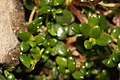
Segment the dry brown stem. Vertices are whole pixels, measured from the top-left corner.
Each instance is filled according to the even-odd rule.
[[[80,12],[80,10],[77,10],[74,5],[71,4],[69,7],[70,11],[76,16],[81,23],[86,23],[87,21],[87,19],[85,15]]]
[[[73,0],[73,4],[77,6],[84,6],[93,5],[98,3],[102,0],[97,0],[86,2],[81,2],[78,0]]]

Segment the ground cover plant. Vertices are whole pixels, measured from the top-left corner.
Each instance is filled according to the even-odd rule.
[[[20,51],[21,49],[19,61],[20,59],[20,64],[16,66],[12,66],[8,67],[4,66],[1,65],[0,70],[0,80],[119,80],[120,78],[120,1],[118,0],[102,0],[104,1],[98,0],[91,1],[87,0],[56,0],[22,0],[25,10],[26,18],[25,16],[27,30],[19,30],[17,33],[18,38],[20,41]]]

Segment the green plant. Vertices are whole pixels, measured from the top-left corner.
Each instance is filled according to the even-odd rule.
[[[88,6],[81,7],[82,10],[83,8],[85,15],[88,17],[81,16],[87,19],[87,21],[85,22],[79,22],[79,19],[76,19],[76,15],[71,11],[72,0],[23,0],[24,5],[26,9],[31,10],[36,10],[36,13],[32,14],[31,15],[33,19],[28,21],[27,26],[27,32],[19,30],[17,34],[21,42],[20,45],[20,51],[21,49],[20,58],[20,64],[14,67],[15,68],[9,67],[0,70],[2,71],[0,72],[4,71],[4,73],[2,73],[1,72],[0,77],[4,79],[4,76],[9,80],[19,79],[40,80],[57,80],[55,79],[64,80],[89,80],[93,79],[102,80],[116,80],[120,77],[118,76],[120,69],[120,27],[111,27],[108,22],[109,22],[104,15],[96,14],[94,10],[98,6],[89,6],[90,1],[82,4],[86,5],[88,4]],[[73,44],[67,43],[67,39],[71,38],[72,37],[77,38],[73,42]],[[75,48],[76,53],[70,48]],[[83,57],[85,57],[84,60],[83,59],[82,61]],[[90,7],[94,7],[94,9],[92,8]],[[5,75],[3,76],[1,74]],[[9,77],[12,76],[11,78]]]

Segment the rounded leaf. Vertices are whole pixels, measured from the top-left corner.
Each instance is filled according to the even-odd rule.
[[[40,25],[42,25],[42,17],[39,17],[34,20],[33,20],[30,24],[29,23],[27,28],[29,32],[33,34],[37,33],[37,31]]]
[[[11,73],[8,74],[10,75],[6,76],[7,78],[7,80],[15,80],[15,76]]]
[[[3,76],[0,72],[0,79],[3,80],[8,80]]]
[[[110,58],[112,61],[116,63],[116,62],[120,61],[119,56],[118,55],[113,53]]]
[[[59,66],[57,68],[60,73],[64,74],[65,72],[65,67]]]
[[[52,37],[49,41],[50,43],[51,48],[52,47],[56,46],[57,42],[58,42],[57,39],[53,38]]]
[[[44,43],[45,37],[41,35],[37,35],[36,34],[35,39],[36,44],[41,44],[43,41]]]
[[[105,30],[106,29],[108,25],[107,26],[107,21],[105,17],[106,16],[101,15],[99,16],[100,20],[99,24],[102,30]]]
[[[49,23],[48,26],[48,32],[53,36],[58,36],[56,37],[60,40],[64,40],[66,37],[66,33],[61,25],[57,24]]]
[[[90,68],[94,66],[94,62],[92,61],[87,61],[86,63],[85,61],[85,66],[86,68]]]
[[[56,60],[56,62],[59,66],[66,67],[67,67],[67,59],[66,58],[57,56],[55,60]]]
[[[47,13],[51,12],[52,8],[49,6],[44,6],[40,8],[40,13]]]
[[[88,41],[90,40],[85,40],[84,45],[85,49],[91,49],[92,48],[92,44]]]
[[[56,22],[61,25],[67,25],[74,21],[74,17],[72,13],[67,9],[64,9],[62,15],[56,15]]]
[[[27,52],[30,48],[30,46],[28,42],[21,42],[20,45],[20,50],[23,52]]]
[[[86,68],[82,67],[82,69],[81,67],[79,71],[85,75],[86,73]]]
[[[22,41],[26,41],[29,40],[29,39],[31,35],[29,32],[27,32],[19,30],[17,33],[18,38],[22,40]]]
[[[111,33],[111,37],[112,36],[117,39],[120,34],[120,28],[118,27],[115,28],[114,27]]]
[[[49,54],[51,51],[51,47],[47,47],[45,50],[44,54],[49,55]]]
[[[88,70],[85,75],[87,76],[85,77],[90,77],[91,75],[91,70]]]
[[[120,73],[120,63],[118,63],[117,68],[119,71]]]
[[[92,27],[99,24],[100,20],[100,19],[97,14],[91,14],[88,18],[88,24]]]
[[[66,0],[54,0],[54,6],[62,5],[65,1]]]
[[[79,24],[75,23],[74,23],[69,26],[71,26],[74,33],[79,34],[80,33],[79,28]]]
[[[68,52],[68,50],[66,46],[63,42],[58,42],[58,44],[54,47],[52,48],[51,55],[55,56],[57,54],[61,56],[67,56]]]
[[[96,41],[97,45],[102,46],[108,46],[112,41],[110,36],[106,34],[101,34],[99,38],[96,39]]]
[[[120,35],[119,33],[117,40],[117,44],[119,49],[120,49]]]
[[[76,63],[73,61],[72,61],[68,63],[68,69],[71,71],[69,72],[74,72],[76,69]]]
[[[28,57],[26,56],[28,55],[20,55],[20,60],[25,67],[29,68],[30,66],[30,61]]]
[[[84,78],[84,74],[78,71],[74,71],[76,72],[72,73],[73,78],[77,80],[83,80]]]
[[[60,28],[57,28],[57,36],[59,40],[64,40],[66,38],[66,34],[63,28],[62,27],[58,27]]]
[[[49,5],[53,5],[54,0],[40,0],[40,7]]]
[[[116,66],[116,64],[110,59],[105,59],[101,62],[108,67],[110,67],[111,68]]]
[[[80,31],[84,37],[88,37],[89,34],[87,33],[89,32],[91,28],[88,24],[84,23],[80,24],[79,27]]]
[[[52,70],[51,75],[52,73],[52,77],[53,79],[57,79],[58,73],[58,71],[56,67],[53,67]]]
[[[101,32],[101,30],[100,26],[96,25],[92,27],[89,32],[89,36],[95,38],[99,36],[100,36]]]

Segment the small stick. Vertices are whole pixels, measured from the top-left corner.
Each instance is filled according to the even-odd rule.
[[[113,7],[120,6],[120,3],[103,3],[103,1],[99,3],[101,6],[109,7]]]
[[[71,11],[78,19],[81,23],[86,23],[87,21],[87,19],[85,15],[83,14],[78,10],[74,7],[75,6],[71,4],[69,7],[69,8]]]
[[[34,16],[37,9],[37,7],[35,6],[32,11],[30,15],[28,24],[30,24],[32,21]]]
[[[81,2],[77,0],[73,0],[73,4],[77,6],[84,6],[93,5],[98,3],[102,0],[98,0],[86,2]]]

